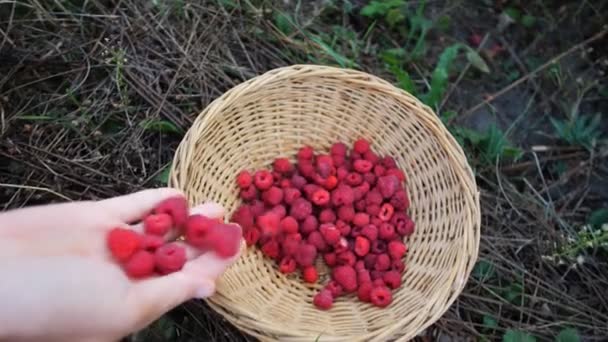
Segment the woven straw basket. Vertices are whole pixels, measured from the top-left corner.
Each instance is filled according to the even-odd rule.
[[[266,167],[278,156],[293,156],[299,147],[306,144],[325,151],[336,140],[351,143],[359,137],[369,138],[376,153],[393,155],[408,177],[407,188],[411,201],[409,212],[416,224],[416,231],[407,241],[409,247],[402,287],[394,292],[392,305],[382,310],[348,296],[340,297],[329,312],[315,309],[312,299],[328,278],[321,265],[320,284],[305,285],[296,274],[284,275],[255,247],[244,249],[242,256],[219,280],[216,294],[207,301],[212,307],[240,329],[262,340],[299,341],[366,341],[409,340],[441,317],[462,290],[477,257],[480,232],[479,198],[473,174],[460,147],[429,108],[407,93],[376,77],[357,71],[315,65],[298,65],[276,69],[238,85],[210,104],[198,117],[177,150],[170,177],[170,185],[184,191],[192,204],[207,201],[220,202],[230,214],[239,204],[235,176],[242,169],[253,170]]]

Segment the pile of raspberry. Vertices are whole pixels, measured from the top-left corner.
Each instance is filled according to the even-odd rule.
[[[288,158],[279,158],[273,161],[272,170],[240,171],[236,180],[243,202],[233,214],[231,220],[241,225],[248,246],[259,246],[264,255],[276,261],[280,272],[287,274],[301,270],[304,282],[315,283],[318,279],[318,271],[314,265],[320,256],[331,269],[331,279],[312,300],[319,309],[330,309],[337,297],[354,292],[361,301],[370,303],[378,307],[387,307],[392,301],[392,290],[400,287],[405,265],[403,260],[408,249],[403,240],[414,232],[414,223],[406,212],[409,206],[409,199],[404,186],[406,178],[391,156],[380,157],[372,151],[368,140],[358,139],[350,152],[344,143],[338,142],[332,145],[329,154],[316,154],[310,146],[300,148],[296,156],[297,163],[293,164]]]
[[[138,232],[132,229],[119,227],[111,229],[106,236],[107,247],[114,260],[119,263],[125,272],[130,278],[137,279],[173,273],[181,270],[187,260],[186,251],[183,244],[176,241],[179,237],[184,236],[185,243],[202,251],[214,251],[220,258],[229,258],[237,254],[240,247],[242,235],[240,227],[234,224],[226,224],[220,219],[213,219],[197,214],[189,215],[188,205],[185,198],[179,196],[167,199],[157,205],[152,212],[142,219],[144,233]]]

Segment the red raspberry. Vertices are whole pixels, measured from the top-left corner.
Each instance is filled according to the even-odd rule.
[[[376,188],[367,193],[366,197],[366,201],[367,205],[375,204],[377,205],[381,205],[383,200],[382,195]]]
[[[291,205],[295,200],[296,199],[301,197],[301,191],[295,188],[288,187],[284,189],[284,194],[283,198],[286,204]]]
[[[279,264],[279,271],[282,273],[287,274],[295,272],[297,266],[295,260],[291,257],[287,256],[282,259]]]
[[[337,168],[345,164],[346,162],[346,156],[340,155],[332,155],[333,165]]]
[[[370,223],[376,226],[377,228],[381,223],[382,225],[382,221],[377,217],[373,217],[371,218],[370,219]]]
[[[284,158],[276,158],[273,164],[273,167],[274,171],[280,173],[285,174],[289,173],[293,170],[293,166],[289,160],[290,159]]]
[[[308,243],[313,245],[318,251],[322,252],[326,250],[328,246],[323,237],[319,231],[314,231],[309,234],[309,235],[307,239]]]
[[[363,260],[357,260],[354,266],[356,271],[358,272],[365,269],[365,265]]]
[[[307,178],[311,178],[314,176],[315,172],[315,168],[311,161],[301,161],[298,165],[298,169],[299,171],[302,175],[303,176]]]
[[[379,213],[378,216],[382,221],[389,221],[392,217],[394,213],[394,208],[391,204],[387,203],[384,203],[381,208]]]
[[[173,223],[170,215],[166,214],[152,214],[144,218],[143,222],[145,234],[149,234],[163,236],[171,229]]]
[[[395,271],[387,271],[383,276],[384,283],[390,288],[392,289],[396,289],[400,287],[401,285],[401,275],[399,272]]]
[[[237,254],[240,248],[242,232],[240,226],[233,224],[229,224],[219,223],[212,226],[207,235],[209,243],[208,247],[211,247],[216,254],[222,258],[229,258]]]
[[[356,254],[361,257],[362,257],[368,254],[370,250],[370,242],[367,238],[360,236],[358,236],[355,241],[355,245],[354,249]]]
[[[377,239],[379,240],[373,240],[371,249],[372,253],[378,254],[385,253],[387,250],[387,245],[385,241],[383,240]]]
[[[353,219],[353,224],[359,227],[363,227],[369,224],[370,217],[369,216],[367,213],[356,213]]]
[[[262,193],[262,200],[268,205],[273,206],[277,205],[282,202],[283,198],[283,191],[280,187],[272,186],[267,190]]]
[[[311,215],[305,218],[300,225],[300,230],[302,234],[307,235],[311,233],[313,231],[317,230],[318,226],[318,221],[316,217]]]
[[[275,214],[280,218],[278,219],[284,219],[282,218],[286,217],[286,209],[284,205],[280,205],[280,204],[275,206],[268,212],[271,212]]]
[[[340,220],[339,219],[336,223],[336,227],[339,231],[341,236],[343,236],[345,237],[349,235],[351,231],[351,229],[350,225],[347,224]]]
[[[370,302],[371,300],[371,292],[373,288],[373,284],[370,282],[365,282],[367,283],[362,283],[359,287],[357,291],[357,295],[360,301],[365,302]]]
[[[329,155],[323,154],[321,154],[316,157],[316,163],[318,167],[321,164],[328,164],[331,166],[333,166],[333,160],[331,156]]]
[[[327,209],[322,210],[319,215],[319,221],[322,223],[331,223],[335,222],[336,218],[334,211],[331,209],[327,208]]]
[[[383,276],[383,272],[376,270],[372,270],[370,273],[371,278],[373,283],[377,285],[384,285],[384,282],[382,278]]]
[[[273,239],[271,239],[262,245],[261,251],[268,257],[272,259],[276,259],[280,256],[280,252],[279,245],[277,241]]]
[[[381,208],[379,205],[375,204],[370,204],[372,205],[368,205],[365,212],[371,216],[376,216],[380,213],[381,209]]]
[[[392,169],[397,168],[397,165],[395,161],[392,157],[388,156],[385,156],[381,161],[385,169]]]
[[[383,286],[377,286],[372,289],[370,295],[370,299],[372,304],[378,307],[384,308],[389,305],[392,301],[392,296],[391,292],[387,287]]]
[[[311,201],[315,204],[319,206],[323,206],[330,202],[330,194],[327,190],[320,188],[319,188],[313,192],[311,197]]]
[[[291,184],[294,188],[299,189],[301,189],[307,182],[306,178],[302,177],[301,175],[295,174],[294,174],[291,179]]]
[[[362,154],[358,153],[354,151],[352,151],[350,155],[351,160],[353,161],[358,160],[363,158]]]
[[[387,222],[384,222],[380,225],[379,230],[379,237],[382,239],[387,240],[391,240],[396,237],[395,229],[394,226]]]
[[[374,166],[373,172],[376,177],[380,177],[385,175],[386,169],[381,165],[379,164]]]
[[[299,220],[303,220],[304,219],[308,216],[312,214],[312,204],[306,200],[302,198],[297,198],[293,203],[290,210],[290,215]]]
[[[364,200],[360,200],[356,202],[355,203],[354,207],[356,211],[361,212],[365,212],[366,210],[366,204]],[[354,217],[353,218],[354,220]]]
[[[401,260],[393,260],[391,266],[391,270],[394,270],[400,273],[402,273],[405,271],[406,267],[403,261]]]
[[[252,176],[248,171],[244,170],[237,175],[236,180],[237,184],[239,188],[243,189],[247,188],[252,185],[253,181],[253,177]]]
[[[326,310],[330,309],[333,305],[334,298],[332,296],[330,291],[326,289],[323,289],[313,297],[313,304],[318,308],[322,310]]]
[[[230,221],[238,224],[242,227],[246,229],[251,227],[255,224],[254,216],[249,205],[243,204],[236,209],[232,216]]]
[[[151,252],[155,252],[158,248],[165,244],[165,240],[160,236],[156,235],[143,235],[141,241],[141,249]]]
[[[415,226],[413,221],[403,212],[397,212],[392,216],[391,222],[396,228],[398,234],[402,236],[408,236],[412,234]]]
[[[256,244],[260,238],[261,233],[260,232],[257,228],[253,227],[252,227],[246,230],[245,231],[244,239],[245,239],[247,246],[251,246]]]
[[[262,191],[265,190],[269,189],[272,185],[274,180],[272,175],[269,171],[265,170],[260,170],[255,173],[254,178],[254,183],[257,188],[258,189]]]
[[[376,259],[375,267],[374,268],[378,271],[385,271],[389,269],[391,265],[391,261],[389,256],[386,254],[379,254]]]
[[[347,184],[351,186],[357,186],[359,185],[363,182],[363,178],[361,174],[353,172],[352,172],[348,174],[344,180],[346,183]]]
[[[336,155],[345,156],[347,153],[348,148],[347,147],[344,143],[340,142],[336,142],[331,146],[330,151],[331,155]]]
[[[278,214],[274,212],[270,211],[262,215],[257,218],[257,226],[260,228],[262,236],[268,236],[272,237],[277,235],[279,233],[280,225],[280,218]]]
[[[351,205],[354,201],[354,192],[352,188],[346,185],[340,185],[335,189],[333,190],[331,195],[332,199],[333,206]]]
[[[363,174],[367,173],[371,171],[373,167],[373,165],[371,162],[364,159],[361,159],[354,161],[353,166],[354,170],[362,174]]]
[[[372,224],[367,224],[361,231],[361,235],[367,238],[368,240],[373,241],[377,240],[378,234],[378,230],[376,226]]]
[[[415,227],[415,223],[411,220],[407,220],[403,225],[398,227],[398,233],[401,235],[406,237],[411,235],[414,231]]]
[[[323,162],[317,164],[316,170],[317,174],[316,176],[319,176],[319,180],[316,182],[319,184],[323,184],[325,179],[331,175],[333,170],[334,174],[336,170],[332,168],[334,167],[329,163]],[[333,161],[332,159],[332,163],[333,165]]]
[[[384,198],[388,198],[392,197],[399,188],[401,186],[397,177],[393,175],[387,175],[379,178],[378,181],[377,186],[380,192]]]
[[[402,241],[394,240],[395,241],[390,241],[387,246],[387,250],[389,255],[392,259],[397,260],[401,259],[407,252],[407,247]]]
[[[313,195],[317,190],[321,189],[318,185],[310,183],[303,186],[302,190],[305,195],[307,199],[311,200],[313,196]]]
[[[256,200],[258,199],[251,201],[250,208],[251,212],[255,218],[263,214],[265,210],[265,206],[263,202],[260,200]]]
[[[297,158],[300,162],[303,160],[310,160],[312,159],[314,155],[314,151],[312,147],[310,146],[305,146],[301,148],[300,148],[297,154]]]
[[[363,158],[368,161],[375,165],[376,164],[380,162],[380,158],[374,152],[370,150],[368,150],[363,154]]]
[[[323,254],[323,256],[324,260],[327,265],[327,266],[332,267],[336,265],[337,263],[337,257],[335,253],[331,252]]]
[[[153,275],[155,266],[155,261],[154,254],[148,251],[143,250],[139,250],[128,259],[124,265],[124,269],[126,274],[131,278],[137,279],[138,278],[144,278]]]
[[[387,176],[391,175],[396,176],[400,183],[406,181],[406,177],[402,170],[396,169],[390,169],[386,171],[385,176]]]
[[[217,222],[216,220],[207,217],[199,214],[195,214],[188,217],[188,218],[185,224],[185,238],[187,243],[198,248],[202,248],[207,246],[208,238],[208,234],[210,230]]]
[[[356,258],[355,254],[351,251],[347,250],[337,254],[337,264],[340,265],[347,265],[353,267],[355,266],[356,262]]]
[[[156,268],[160,274],[167,274],[175,272],[181,270],[184,265],[186,261],[186,252],[184,248],[175,243],[170,243],[164,245],[157,249],[154,255],[155,262]]]
[[[170,215],[174,226],[178,228],[182,228],[188,217],[188,204],[185,198],[181,196],[176,196],[167,199],[163,201],[155,207],[154,212],[156,214],[166,214]]]
[[[320,226],[319,231],[323,238],[326,243],[332,245],[336,243],[340,240],[341,235],[339,230],[336,227],[336,226],[330,223],[325,223]]]
[[[323,184],[323,187],[326,189],[331,190],[335,188],[338,184],[338,180],[336,176],[331,175],[329,176],[328,176]]]
[[[341,181],[345,179],[349,173],[348,169],[346,167],[342,166],[341,166],[337,168],[337,170],[336,175],[337,179]]]
[[[313,265],[317,255],[317,251],[314,245],[306,243],[301,243],[294,257],[296,261],[300,267],[305,267]]]
[[[353,148],[354,152],[361,154],[363,154],[369,150],[370,149],[370,145],[368,141],[362,137],[354,142]]]
[[[255,186],[250,186],[247,188],[243,189],[242,188],[240,192],[240,196],[243,200],[248,201],[253,200],[257,198],[258,192]]]
[[[363,227],[354,226],[352,230],[350,235],[355,238],[361,235],[361,232]]]
[[[352,266],[341,266],[335,267],[332,271],[332,278],[347,292],[354,292],[357,288],[357,277],[356,272]]]
[[[343,294],[343,290],[342,286],[335,281],[334,280],[330,280],[325,287],[325,289],[329,290],[334,298],[336,298],[342,295]]]
[[[292,234],[286,235],[281,245],[282,249],[283,255],[294,257],[297,252],[299,247],[302,240],[302,238],[300,234],[296,233],[297,234]]]
[[[291,181],[288,179],[282,179],[279,184],[282,189],[290,188],[291,186]]]
[[[370,186],[368,182],[366,181],[360,185],[354,188],[354,197],[356,201],[362,200],[370,190]]]
[[[283,178],[282,174],[278,173],[279,172],[272,171],[271,173],[273,180],[273,184],[278,185],[279,185]]]
[[[345,205],[338,208],[337,215],[339,219],[345,222],[349,222],[354,218],[355,214],[355,210],[354,210],[353,206],[347,206]]]
[[[348,251],[349,247],[348,241],[343,237],[334,245],[335,253],[338,254]]]
[[[313,266],[306,266],[302,271],[302,277],[305,282],[310,283],[316,283],[318,279],[318,273],[315,267]]]
[[[285,216],[280,222],[280,231],[285,234],[290,234],[299,232],[298,231],[298,223],[296,219],[290,216]]]
[[[390,201],[391,205],[393,206],[395,210],[406,210],[409,206],[410,202],[407,193],[403,190],[398,190],[393,196]]]
[[[364,263],[366,267],[366,269],[370,269],[368,270],[374,269],[376,260],[377,258],[377,254],[368,253],[364,258]]]
[[[364,174],[363,175],[364,182],[368,183],[368,184],[372,185],[376,184],[377,180],[377,178],[374,173],[370,172],[368,172]]]
[[[361,284],[369,282],[371,283],[371,277],[370,272],[366,269],[360,269],[362,270],[357,270],[357,280],[359,284]]]

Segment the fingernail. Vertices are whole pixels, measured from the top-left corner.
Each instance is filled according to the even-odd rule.
[[[205,298],[209,297],[214,294],[215,287],[214,285],[209,283],[205,283],[198,288],[195,295],[198,298]]]

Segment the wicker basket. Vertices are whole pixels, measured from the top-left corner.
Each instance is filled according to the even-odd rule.
[[[193,204],[210,200],[222,203],[230,213],[239,203],[234,177],[240,170],[267,167],[276,156],[293,156],[301,145],[310,144],[316,149],[327,149],[337,139],[351,144],[358,137],[368,137],[377,153],[393,155],[408,177],[407,186],[411,201],[410,214],[416,223],[416,231],[408,240],[410,251],[406,257],[407,270],[403,276],[403,286],[394,293],[393,303],[385,309],[379,309],[348,296],[339,298],[330,311],[320,311],[313,306],[312,298],[328,277],[326,273],[321,276],[320,284],[306,285],[294,274],[285,276],[256,248],[244,249],[242,257],[219,279],[217,293],[207,302],[228,320],[244,331],[263,340],[300,341],[368,341],[409,340],[441,317],[462,290],[477,257],[480,232],[479,198],[473,174],[460,147],[431,110],[409,94],[376,77],[357,71],[315,65],[297,65],[276,69],[238,85],[210,104],[198,117],[177,150],[170,177],[170,185],[182,189]]]

